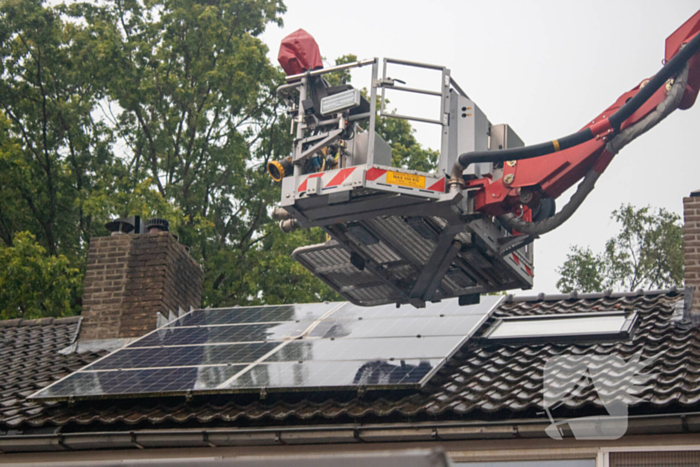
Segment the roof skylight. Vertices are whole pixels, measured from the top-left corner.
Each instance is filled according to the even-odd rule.
[[[484,337],[491,341],[514,342],[542,342],[588,340],[624,339],[630,336],[637,318],[636,312],[604,312],[599,313],[567,314],[547,315],[507,318],[499,319],[486,333]]]

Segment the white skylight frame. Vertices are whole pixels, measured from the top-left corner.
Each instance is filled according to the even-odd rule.
[[[613,311],[607,312],[560,314],[553,314],[533,316],[500,318],[485,332],[482,338],[490,342],[515,343],[536,343],[625,340],[631,337],[638,319],[637,311]]]

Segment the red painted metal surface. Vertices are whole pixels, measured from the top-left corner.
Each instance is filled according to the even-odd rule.
[[[383,175],[387,172],[387,170],[379,169],[372,167],[367,171],[365,176],[366,180],[371,181],[373,181],[377,179]]]
[[[480,187],[476,195],[475,206],[476,210],[491,215],[499,215],[520,209],[519,189],[526,187],[538,191],[551,198],[556,198],[582,178],[590,168],[594,168],[599,174],[608,166],[613,156],[604,149],[612,130],[606,118],[613,114],[642,88],[648,80],[643,80],[638,86],[623,94],[610,106],[583,127],[590,127],[596,138],[578,146],[536,158],[521,160],[513,164],[504,164],[502,177],[494,181],[489,177],[468,181],[467,186],[471,188]],[[700,32],[700,10],[666,40],[666,60],[670,60],[678,51],[681,45],[689,41]],[[687,109],[693,105],[700,89],[700,54],[695,56],[689,62],[690,66],[688,81],[680,108]],[[621,130],[645,118],[666,97],[667,89],[663,85],[653,96],[622,124]],[[506,178],[512,183],[506,184]]]

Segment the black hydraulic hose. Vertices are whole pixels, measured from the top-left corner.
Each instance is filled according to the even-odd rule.
[[[684,46],[682,46],[680,50],[643,88],[614,114],[609,119],[610,123],[615,131],[619,131],[621,124],[635,112],[669,79],[681,70],[686,63],[700,50],[700,33]]]
[[[503,162],[511,160],[520,160],[538,157],[576,146],[593,139],[595,136],[589,127],[580,131],[556,140],[524,147],[507,149],[496,151],[478,151],[462,154],[458,158],[451,176],[455,175],[472,163],[485,162]],[[635,112],[670,78],[676,74],[700,49],[700,34],[698,34],[679,51],[646,85],[639,90],[637,94],[622,106],[619,110],[609,117],[609,122],[614,131],[619,131],[621,124]]]
[[[621,149],[632,141],[652,128],[676,109],[680,103],[684,94],[688,77],[689,66],[687,63],[683,70],[677,74],[673,85],[662,102],[651,112],[639,121],[627,127],[619,133],[606,144],[606,150],[612,154],[617,154]],[[591,167],[587,173],[568,203],[558,212],[551,217],[537,222],[528,222],[512,214],[505,214],[500,218],[510,225],[514,230],[533,236],[541,235],[555,229],[567,221],[580,206],[593,189],[600,173]]]

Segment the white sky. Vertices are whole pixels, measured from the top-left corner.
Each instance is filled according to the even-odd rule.
[[[330,64],[341,55],[355,53],[359,58],[390,57],[448,66],[456,80],[494,123],[509,123],[527,145],[554,139],[578,130],[621,95],[660,69],[665,39],[699,9],[698,0],[636,1],[474,1],[356,0],[349,2],[306,0],[285,0],[284,28],[270,27],[263,36],[275,64],[280,39],[301,27],[313,35]],[[699,156],[700,104],[688,110],[675,112],[660,125],[624,149],[609,166],[582,207],[566,224],[535,242],[535,281],[533,292],[556,292],[556,267],[562,264],[571,245],[589,246],[601,252],[606,240],[618,231],[609,214],[622,203],[663,207],[682,215],[682,198],[700,187],[700,160]],[[438,112],[430,100],[421,108],[392,95],[392,104],[402,112],[435,117]],[[434,149],[440,149],[436,127],[417,125],[419,142]],[[389,73],[391,77],[404,78],[412,87],[426,87],[426,78],[400,69]],[[353,84],[360,87],[369,85],[368,73],[362,70],[353,77]],[[560,208],[569,198],[571,190],[556,201]]]

